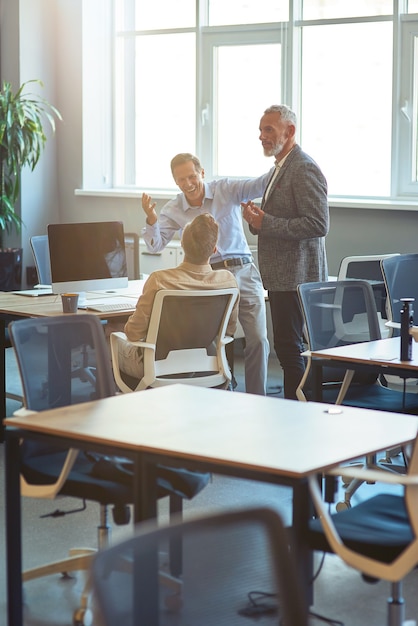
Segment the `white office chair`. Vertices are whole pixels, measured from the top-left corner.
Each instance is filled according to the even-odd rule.
[[[386,291],[381,266],[382,259],[398,255],[398,253],[392,253],[390,254],[356,255],[344,257],[341,261],[338,273],[337,280],[358,279],[370,281],[374,287],[374,292],[381,331],[382,338],[391,336],[391,329],[385,325],[388,317],[388,313],[386,303]]]
[[[114,377],[119,388],[124,393],[176,383],[190,384],[198,386],[227,388],[231,382],[232,377],[226,356],[225,345],[234,339],[225,334],[231,314],[239,295],[237,287],[219,290],[161,290],[156,294],[145,341],[129,342],[123,332],[111,333],[110,340]],[[140,380],[126,375],[120,368],[119,355],[119,347],[126,342],[143,350],[144,375]]]

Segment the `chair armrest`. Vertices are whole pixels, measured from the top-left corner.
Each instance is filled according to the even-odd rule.
[[[385,322],[385,326],[389,328],[401,329],[400,328],[400,323],[392,321],[388,320],[390,321]]]
[[[110,336],[114,336],[122,341],[123,341],[137,347],[147,348],[155,350],[155,344],[148,343],[144,341],[140,340],[141,341],[131,341],[127,338],[126,334],[120,331],[116,331],[118,332],[112,332]]]
[[[25,478],[21,475],[20,479],[22,496],[37,497],[45,499],[54,499],[59,494],[76,460],[79,451],[77,449],[69,448],[67,455],[60,473],[55,483],[46,485],[36,484],[30,484],[26,482]],[[18,416],[29,416],[37,413],[37,411],[30,410],[23,407],[14,412],[13,415]]]
[[[22,407],[13,412],[13,416],[24,417],[29,416],[38,412],[31,410],[30,410],[24,407]]]
[[[409,334],[413,337],[415,342],[418,342],[418,326],[413,326],[409,328]],[[389,328],[399,329],[401,328],[401,324],[397,322],[391,321],[386,321],[385,326]]]
[[[327,471],[326,474],[336,476],[344,475],[345,477],[373,482],[381,482],[389,484],[410,485],[418,485],[418,475],[401,474],[386,468],[381,470],[375,469],[358,468],[347,466],[341,466]]]

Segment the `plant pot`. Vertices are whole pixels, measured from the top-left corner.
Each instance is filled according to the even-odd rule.
[[[21,289],[22,269],[22,255],[23,251],[22,248],[11,248],[9,249],[0,249],[0,291],[12,291]]]

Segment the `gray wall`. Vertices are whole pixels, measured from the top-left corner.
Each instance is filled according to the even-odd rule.
[[[0,0],[1,14],[1,78],[18,82],[32,78],[41,78],[46,85],[41,94],[55,104],[63,114],[63,122],[58,124],[56,135],[49,140],[40,166],[34,173],[26,172],[22,197],[22,216],[26,224],[21,237],[25,252],[24,262],[33,264],[27,244],[31,235],[45,232],[47,222],[55,221],[94,221],[112,219],[122,219],[126,231],[139,231],[144,223],[139,197],[107,197],[75,195],[74,190],[82,187],[82,141],[81,0]],[[340,258],[348,255],[414,251],[418,249],[418,214],[414,211],[397,211],[340,207],[331,207],[331,227],[327,242],[330,274],[337,274]],[[168,167],[168,164],[156,163],[156,167]]]

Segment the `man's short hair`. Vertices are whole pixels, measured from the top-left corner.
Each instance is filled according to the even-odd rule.
[[[178,166],[188,162],[192,161],[194,165],[197,172],[201,172],[203,168],[198,158],[190,153],[179,153],[172,159],[170,165],[171,171],[174,178],[174,169]]]
[[[297,120],[295,112],[287,105],[272,105],[265,110],[263,114],[279,113],[283,122],[287,122],[293,124],[295,127],[297,124]]]
[[[212,255],[217,242],[218,234],[218,225],[212,215],[205,213],[196,217],[184,228],[182,236],[182,246],[184,250],[186,261],[200,265],[205,264]]]

